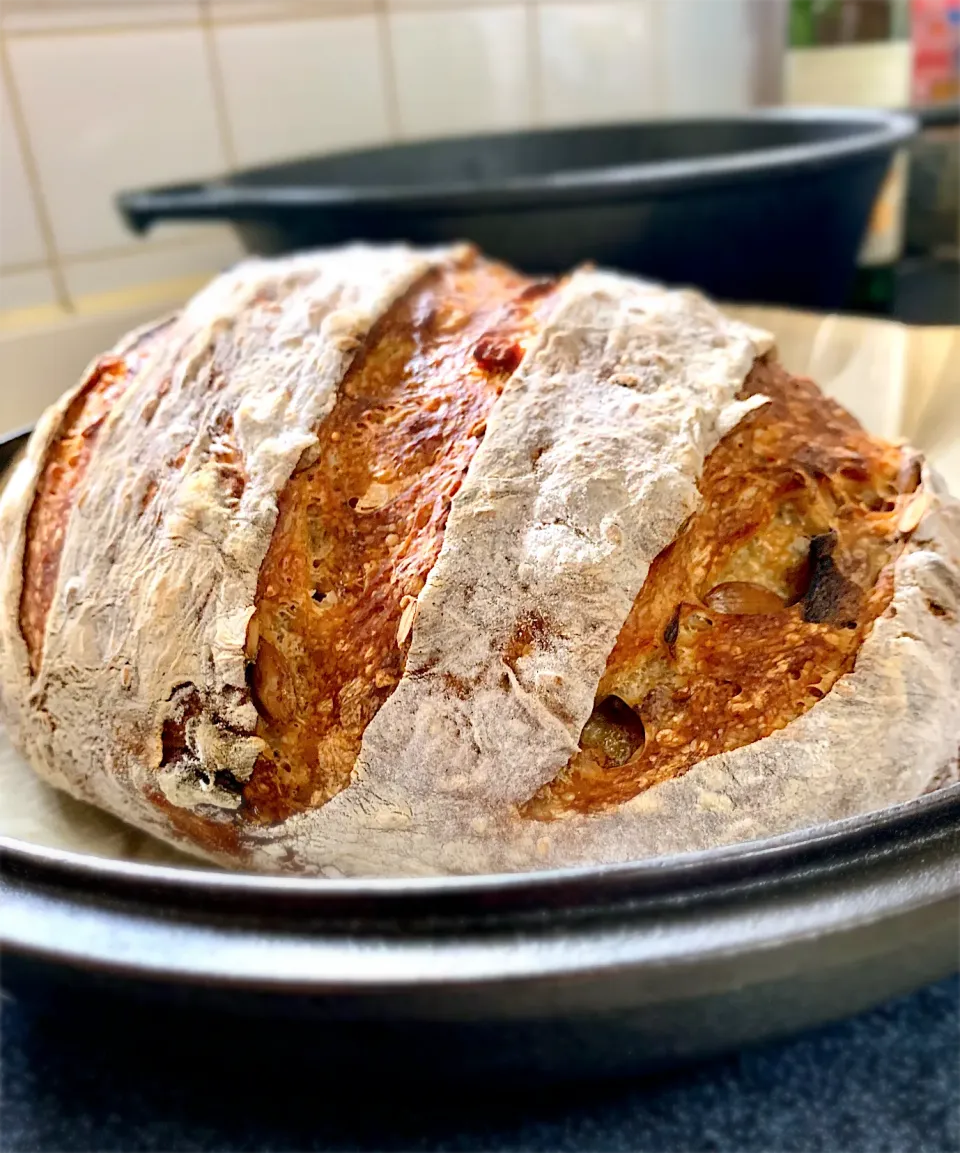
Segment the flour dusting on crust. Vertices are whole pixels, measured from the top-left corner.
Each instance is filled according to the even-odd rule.
[[[342,871],[470,870],[513,861],[508,828],[519,823],[513,808],[558,772],[575,751],[606,661],[654,557],[667,546],[698,505],[697,481],[707,452],[764,398],[735,399],[755,358],[771,348],[770,336],[729,319],[696,292],[674,292],[607,272],[582,271],[569,279],[552,314],[489,418],[486,436],[452,505],[442,550],[419,598],[404,678],[366,730],[352,786],[317,810],[292,818],[284,827],[285,844],[313,863],[326,851]]]
[[[54,783],[169,837],[163,814],[143,794],[158,786],[173,806],[236,807],[236,791],[223,785],[224,772],[238,782],[248,779],[262,744],[254,734],[257,716],[246,686],[244,642],[261,566],[276,519],[277,497],[335,400],[337,386],[374,323],[412,283],[438,264],[463,258],[466,248],[418,252],[403,246],[377,248],[358,246],[270,261],[248,260],[212,282],[149,345],[146,363],[99,433],[94,465],[86,472],[69,521],[39,674],[32,681],[18,621],[25,522],[43,462],[74,393],[47,414],[2,498],[0,535],[13,545],[3,572],[0,662],[5,723],[34,766]],[[163,765],[165,725],[180,726],[191,757],[174,769]],[[151,333],[124,340],[119,355]]]
[[[0,585],[0,705],[10,735],[48,781],[184,848],[226,863],[337,876],[476,873],[636,859],[765,836],[906,801],[956,771],[960,708],[960,507],[929,469],[922,470],[923,514],[895,564],[893,600],[862,645],[854,668],[800,718],[755,743],[710,758],[609,812],[548,822],[521,819],[516,808],[567,764],[590,713],[604,667],[652,563],[696,509],[705,455],[763,398],[735,399],[755,359],[771,348],[770,336],[729,319],[696,292],[672,291],[607,272],[577,271],[558,291],[554,309],[491,412],[485,436],[452,503],[439,558],[401,623],[412,638],[403,678],[365,732],[351,784],[325,804],[267,828],[235,819],[238,794],[261,749],[245,674],[245,637],[283,486],[317,444],[316,433],[358,348],[385,309],[430,268],[466,257],[462,248],[430,252],[356,246],[276,261],[249,261],[214,282],[176,317],[128,337],[115,351],[146,352],[137,377],[105,422],[70,516],[39,674],[32,679],[19,621],[25,526],[43,462],[77,390],[45,414],[0,503],[0,537],[7,548]],[[170,816],[217,813],[236,840],[222,850],[197,848]],[[187,756],[165,757],[170,733]]]

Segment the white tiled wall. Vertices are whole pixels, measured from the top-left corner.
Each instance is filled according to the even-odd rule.
[[[758,0],[0,0],[0,329],[16,329],[117,308],[127,298],[142,307],[152,292],[165,300],[186,294],[204,278],[238,258],[241,249],[229,228],[207,225],[157,229],[144,240],[127,233],[113,206],[120,189],[205,177],[239,167],[325,150],[450,133],[745,108],[751,101],[743,14]]]
[[[113,191],[130,185],[211,175],[225,168],[225,158],[218,130],[201,28],[162,26],[148,32],[10,37],[7,47],[13,85],[19,92],[25,124],[50,216],[56,250],[66,259],[125,245],[130,239],[112,204]]]
[[[449,3],[445,7],[420,9],[398,5],[389,15],[388,27],[392,50],[400,134],[412,138],[489,130],[503,130],[528,126],[532,121],[531,78],[528,65],[528,11],[522,3],[496,4],[462,8]]]
[[[25,163],[23,151],[17,136],[11,104],[6,84],[0,87],[0,214],[0,255],[6,267],[37,264],[45,260],[47,253]]]
[[[230,135],[237,164],[244,166],[288,158],[306,150],[320,152],[378,143],[390,138],[387,94],[382,65],[379,31],[375,17],[370,12],[218,26],[213,31],[214,50],[219,66]]]
[[[661,68],[660,20],[665,6],[650,0],[594,0],[590,3],[546,2],[537,12],[543,58],[551,62],[542,75],[542,105],[544,121],[552,124],[625,118],[638,113],[662,114],[664,110]]]
[[[661,76],[664,107],[674,114],[696,115],[709,108],[719,113],[748,107],[752,101],[754,78],[749,63],[751,38],[750,5],[718,3],[714,0],[681,0],[662,7],[664,24],[660,30],[661,56]],[[771,0],[759,0],[760,4],[770,5]]]

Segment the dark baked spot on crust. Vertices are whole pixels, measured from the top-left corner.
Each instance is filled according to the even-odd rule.
[[[167,697],[168,713],[161,725],[161,769],[175,769],[201,786],[241,796],[245,785],[227,768],[209,769],[201,764],[191,740],[191,728],[202,715],[212,712],[210,703],[193,683],[185,682],[175,686]],[[170,801],[159,788],[153,788],[147,794],[152,803],[164,812],[172,824],[186,839],[201,844],[212,851],[236,855],[242,851],[236,826],[236,813],[232,810],[200,803],[195,808],[186,808]],[[235,731],[214,709],[211,721],[223,732]]]
[[[918,467],[905,465],[900,449],[868,437],[853,418],[806,380],[794,378],[766,357],[756,362],[740,395],[764,394],[772,401],[749,415],[710,454],[700,481],[702,506],[654,562],[610,657],[597,694],[597,709],[614,694],[642,719],[644,746],[624,763],[601,744],[585,739],[567,767],[520,808],[523,816],[548,821],[572,812],[595,813],[622,803],[712,755],[745,746],[781,728],[825,697],[840,676],[851,669],[876,617],[888,608],[893,592],[893,565],[903,545],[897,529],[898,497],[919,481]]]
[[[241,841],[240,832],[233,812],[228,810],[207,810],[200,812],[178,806],[169,801],[157,788],[146,795],[155,807],[163,813],[170,825],[183,839],[186,844],[195,844],[230,859],[235,866],[242,866],[250,854],[249,847]]]
[[[530,284],[520,292],[518,299],[523,302],[531,302],[553,294],[558,286],[558,281],[554,278],[546,278],[535,281]]]
[[[144,515],[150,505],[153,501],[158,491],[159,486],[154,478],[151,478],[145,487],[140,499],[140,516]]]
[[[677,604],[677,607],[663,631],[663,638],[664,642],[668,647],[672,647],[675,643],[679,634],[679,627],[680,615],[682,606]]]
[[[550,635],[550,628],[543,615],[534,610],[516,622],[513,631],[504,648],[503,657],[504,664],[516,674],[518,661],[532,654],[536,648],[541,647]]]
[[[221,486],[231,502],[238,503],[243,495],[247,480],[243,459],[236,441],[232,414],[221,414],[214,424],[209,447],[210,456],[215,460],[219,474]]]
[[[445,672],[442,677],[444,684],[449,691],[460,700],[465,700],[469,699],[475,687],[464,679],[459,677],[452,673]]]
[[[189,722],[199,716],[203,710],[202,696],[196,686],[188,681],[174,687],[168,697],[169,713],[162,723],[161,732],[162,757],[161,768],[177,764],[188,754],[187,727]]]
[[[838,539],[836,531],[832,531],[813,537],[810,542],[809,562],[810,582],[803,599],[803,621],[820,623],[829,622],[855,627],[862,599],[862,590],[853,582],[846,578],[837,566],[833,558]]]
[[[473,354],[478,365],[486,371],[512,374],[520,364],[524,350],[520,343],[495,335],[490,335],[482,338],[475,347]]]

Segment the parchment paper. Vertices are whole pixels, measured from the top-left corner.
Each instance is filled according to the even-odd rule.
[[[746,306],[727,306],[725,310],[775,333],[782,362],[795,374],[809,376],[857,416],[870,431],[890,439],[902,438],[924,451],[955,493],[960,493],[960,327],[909,327],[891,322]],[[196,867],[199,862],[42,783],[12,748],[0,728],[0,834],[50,847],[107,857]]]

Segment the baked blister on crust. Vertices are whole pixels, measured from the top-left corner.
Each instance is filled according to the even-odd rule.
[[[609,656],[652,564],[699,506],[697,486],[707,454],[764,398],[737,398],[753,362],[769,350],[771,337],[728,319],[695,292],[672,292],[606,272],[579,271],[557,289],[551,310],[488,417],[485,435],[452,502],[438,559],[403,617],[404,676],[366,728],[351,782],[327,802],[267,826],[244,820],[241,792],[264,748],[247,683],[247,629],[281,491],[335,403],[338,386],[375,322],[419,277],[465,253],[356,248],[274,262],[250,262],[212,284],[155,344],[147,367],[104,424],[68,526],[39,672],[33,678],[19,623],[25,530],[39,474],[71,398],[45,416],[3,498],[0,521],[8,559],[3,575],[0,657],[4,717],[13,738],[48,780],[159,835],[224,863],[321,873],[401,875],[512,870],[631,859],[749,839],[877,808],[914,797],[956,760],[960,718],[960,510],[925,466],[907,542],[895,563],[893,600],[862,644],[855,666],[813,707],[775,733],[705,760],[610,810],[543,821],[522,818],[518,807],[557,775],[575,753]],[[165,764],[171,731],[190,757]]]

